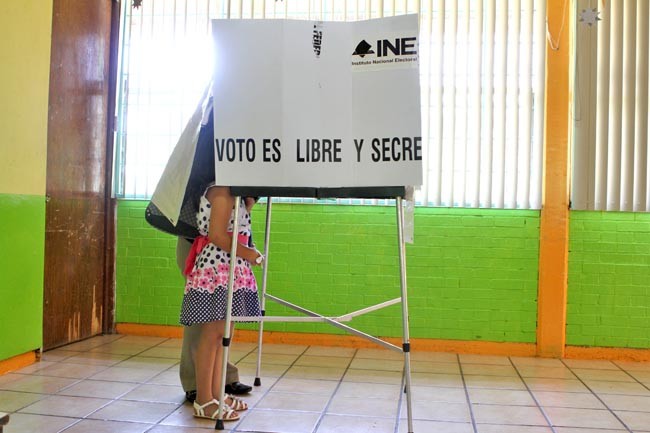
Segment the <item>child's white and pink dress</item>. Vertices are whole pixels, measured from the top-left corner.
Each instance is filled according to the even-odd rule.
[[[211,210],[211,206],[205,194],[201,197],[197,219],[199,232],[201,236],[194,241],[188,259],[185,273],[187,278],[181,310],[180,323],[188,326],[193,324],[225,320],[230,259],[230,253],[223,250],[209,241],[207,237],[208,233]],[[241,257],[236,257],[235,273],[233,290],[232,311],[232,316],[260,316],[260,308],[256,280],[249,262]],[[248,245],[251,234],[251,219],[243,199],[241,199],[239,213],[238,238],[239,244]],[[234,209],[232,210],[228,230],[232,234],[234,213]]]

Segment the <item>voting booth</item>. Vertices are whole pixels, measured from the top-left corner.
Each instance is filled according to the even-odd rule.
[[[412,432],[410,352],[405,254],[403,201],[407,186],[420,186],[422,182],[422,144],[418,58],[419,52],[418,15],[406,15],[394,17],[354,22],[332,22],[285,20],[214,20],[212,24],[216,64],[212,90],[214,109],[214,145],[216,185],[230,185],[232,196],[263,196],[268,198],[265,231],[263,275],[261,290],[263,315],[259,319],[259,337],[256,385],[261,385],[262,336],[264,321],[321,321],[404,354],[403,384],[406,397],[408,431]],[[273,249],[270,240],[272,203],[274,197],[394,198],[396,207],[396,237],[399,250],[400,285],[397,298],[337,317],[327,317],[272,295],[272,288],[267,287],[268,263],[273,261]],[[353,328],[345,323],[355,317],[398,303],[402,304],[403,344],[399,347]],[[273,317],[264,315],[266,299],[301,312],[304,316]],[[228,335],[231,321],[252,319],[231,316],[233,270],[231,266],[226,324]],[[224,342],[224,383],[230,336],[226,335]],[[238,221],[240,199],[236,199],[234,222]],[[222,413],[215,428],[223,429]],[[232,253],[237,245],[233,236]]]

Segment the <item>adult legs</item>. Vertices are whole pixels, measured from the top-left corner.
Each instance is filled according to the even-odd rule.
[[[196,393],[196,379],[194,357],[198,345],[201,328],[201,325],[197,324],[195,325],[183,327],[183,336],[179,372],[180,379],[183,389],[189,397],[189,393]]]
[[[201,325],[195,325],[184,327],[179,372],[180,380],[184,391],[185,391],[187,399],[193,402],[196,395],[196,385],[195,366],[194,359],[198,344],[201,331]],[[238,368],[233,364],[228,361],[226,375],[226,388],[228,393],[237,395],[247,393],[251,391],[252,387],[239,382],[239,375]]]

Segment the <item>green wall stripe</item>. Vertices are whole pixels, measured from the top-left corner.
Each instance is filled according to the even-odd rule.
[[[601,212],[597,211],[572,211],[571,215],[570,228],[567,316],[567,345],[631,348],[650,348],[650,241],[650,213]]]
[[[415,244],[407,246],[411,335],[415,338],[437,338],[535,343],[539,213],[535,211],[480,210],[416,208]],[[325,314],[339,314],[399,296],[393,207],[274,204],[271,265],[269,285],[271,293]],[[650,214],[639,213],[593,212],[571,211],[567,323],[567,344],[584,346],[650,348],[650,294],[646,285],[650,278]],[[42,196],[0,194],[0,219],[5,228],[0,247],[5,253],[0,264],[0,326],[1,332],[0,359],[6,359],[40,347],[42,343],[42,304],[45,204]],[[117,322],[177,325],[183,281],[174,262],[175,239],[148,226],[143,217],[145,201],[120,201],[118,209]],[[353,324],[376,336],[400,336],[401,324],[399,305],[355,320]],[[267,324],[265,329],[301,332],[340,333],[337,329],[321,324]],[[264,206],[259,206],[253,214],[258,243],[263,235]],[[288,314],[281,307],[268,303],[269,314]]]
[[[0,239],[0,249],[2,256],[0,263],[0,343],[0,360],[7,359],[41,347],[42,343],[43,295],[45,213],[45,200],[44,196],[7,194],[0,194],[0,225],[4,231]]]
[[[533,343],[535,339],[539,233],[539,211],[417,208],[415,218],[415,244],[407,246],[410,321],[412,337]],[[269,293],[325,315],[339,315],[400,296],[394,207],[365,206],[274,204],[269,263]],[[148,226],[143,217],[147,202],[120,200],[118,207],[117,253],[117,322],[177,325],[183,282],[175,262],[175,239]],[[396,305],[354,320],[351,324],[372,335],[401,337],[401,307]],[[264,329],[282,331],[324,333],[344,333],[326,324],[268,323]],[[265,207],[258,205],[253,214],[255,239],[262,244]],[[268,314],[290,314],[284,307],[267,302]]]

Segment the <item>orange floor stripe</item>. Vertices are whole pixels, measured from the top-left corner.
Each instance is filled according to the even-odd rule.
[[[532,343],[507,343],[472,341],[428,339],[411,339],[411,349],[418,351],[431,351],[474,354],[510,356],[535,356],[536,345]],[[336,347],[369,348],[382,348],[376,344],[358,336],[327,334],[278,332],[274,331],[265,331],[263,338],[264,343],[278,344],[314,345]],[[116,324],[116,329],[119,334],[146,336],[154,336],[172,338],[182,338],[182,327],[178,326],[152,325],[125,323]],[[258,342],[258,332],[253,330],[237,330],[235,334],[235,341],[246,342]],[[400,347],[402,346],[402,338],[385,338],[384,340]]]
[[[535,357],[536,353],[536,345],[532,343],[508,343],[430,339],[411,339],[411,345],[412,351],[431,351],[470,354]],[[372,342],[356,336],[328,334],[294,333],[266,331],[263,337],[265,343],[274,344],[316,345],[321,346],[363,348],[382,348]],[[650,361],[650,349],[612,348],[567,346],[565,350],[565,357],[569,359],[601,360]],[[118,334],[172,338],[182,338],[182,326],[151,325],[127,323],[120,323],[115,326]],[[36,362],[36,352],[31,351],[5,360],[0,361],[0,375],[23,368]],[[235,340],[242,342],[258,342],[258,332],[253,330],[238,330],[235,335]],[[385,340],[399,347],[403,344],[400,338],[386,338]]]
[[[470,354],[536,357],[536,345],[532,343],[508,343],[473,341],[430,339],[412,339],[410,343],[413,351],[433,351]],[[264,331],[264,343],[279,344],[291,344],[362,348],[380,348],[376,344],[360,337],[345,335],[301,333],[293,333],[270,331]],[[593,347],[565,346],[565,358],[574,359],[650,361],[650,349],[609,348]],[[117,332],[121,334],[175,338],[182,338],[182,327],[178,326],[150,325],[123,323],[117,325]],[[258,332],[253,330],[237,330],[234,340],[244,342],[258,342]],[[401,347],[402,342],[400,338],[387,338],[384,340]]]
[[[155,337],[178,338],[183,338],[183,331],[182,326],[156,325],[128,323],[118,323],[116,326],[116,333],[126,335],[149,336]]]
[[[605,360],[635,361],[642,362],[650,361],[650,349],[613,348],[593,347],[567,346],[565,350],[565,357],[571,359]]]
[[[17,370],[30,365],[36,362],[36,352],[32,351],[15,356],[6,360],[0,360],[0,375],[13,371]]]

